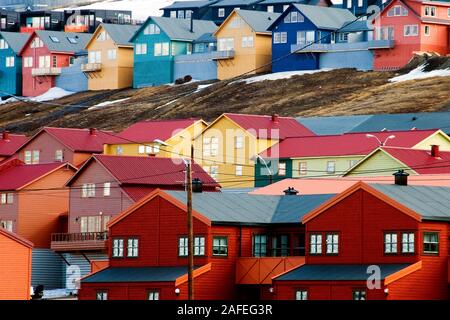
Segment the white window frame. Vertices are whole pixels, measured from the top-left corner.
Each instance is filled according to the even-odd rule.
[[[218,8],[218,17],[221,18],[225,17],[225,8]]]
[[[7,56],[9,57],[5,57],[5,63],[7,68],[11,68],[15,66],[15,57],[13,56]]]
[[[398,252],[398,236],[397,232],[388,232],[384,233],[384,253],[387,254],[397,254]]]
[[[40,155],[40,151],[38,150],[33,150],[32,153],[32,159],[31,163],[34,164],[39,164]]]
[[[205,246],[206,240],[204,236],[197,236],[195,237],[194,238],[194,256],[205,256],[206,252],[206,244]]]
[[[311,233],[309,239],[309,254],[312,255],[318,255],[322,254],[322,234],[318,233]]]
[[[236,136],[235,139],[235,149],[243,149],[244,143],[244,137],[242,136]]]
[[[326,236],[326,254],[329,255],[337,255],[339,252],[339,234],[337,233],[327,233]]]
[[[103,185],[103,196],[105,197],[109,197],[111,194],[111,182],[105,182]]]
[[[243,174],[243,166],[241,165],[236,165],[235,168],[235,175],[238,176],[242,176]]]
[[[139,256],[139,239],[137,238],[128,238],[127,241],[127,257],[136,258]]]
[[[404,25],[404,31],[403,29],[404,34],[402,34],[406,37],[418,36],[419,34],[419,25],[415,24],[416,25]]]
[[[112,241],[112,257],[115,258],[120,258],[124,257],[124,239],[122,238],[114,238]]]
[[[286,176],[287,172],[287,169],[286,162],[278,162],[278,166],[277,175],[280,176]]]
[[[99,301],[104,301],[108,300],[108,292],[106,291],[97,291],[96,294],[96,300]]]
[[[326,167],[327,174],[335,174],[336,172],[336,161],[327,161],[327,169]]]
[[[299,162],[299,175],[307,175],[307,162],[303,161],[301,162]]]
[[[158,290],[150,290],[149,292],[148,290],[147,297],[148,299],[146,300],[155,301],[160,300],[160,294]]]
[[[272,13],[274,12],[274,6],[272,5],[268,5],[267,8],[267,12]]]
[[[62,162],[63,160],[63,150],[61,149],[57,149],[55,152],[55,161],[58,162]]]
[[[24,160],[25,164],[32,164],[32,151],[30,150],[26,150],[24,153]]]
[[[295,300],[301,301],[305,301],[308,300],[308,291],[306,290],[296,290],[295,296]]]
[[[32,68],[33,66],[33,57],[29,56],[23,58],[24,62],[24,67],[27,68]]]
[[[117,58],[117,50],[115,49],[108,49],[107,54],[109,60],[116,60]]]
[[[86,183],[82,185],[82,189],[81,196],[83,198],[91,198],[95,197],[96,191],[96,187],[95,183]]]
[[[402,241],[401,245],[402,249],[401,250],[403,254],[411,254],[415,253],[415,233],[413,232],[403,232],[402,235]]]

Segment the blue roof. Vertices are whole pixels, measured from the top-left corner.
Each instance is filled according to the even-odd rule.
[[[371,273],[367,272],[369,264],[351,265],[334,265],[328,264],[326,265],[304,265],[278,277],[274,280],[281,281],[366,281]],[[409,266],[408,264],[383,264],[378,266],[380,267],[382,280],[388,276],[401,270]]]
[[[341,134],[349,132],[353,129],[359,125],[363,123],[371,117],[371,115],[356,115],[354,116],[345,116],[323,117],[302,117],[296,118],[296,120],[318,135],[330,135]]]
[[[174,281],[181,276],[185,275],[188,271],[187,267],[110,267],[85,278],[80,281],[83,283],[97,283],[120,282],[170,282]]]
[[[194,193],[193,198],[193,209],[208,218],[214,223],[253,224],[299,223],[303,217],[326,201],[334,196],[334,194],[310,195],[253,195],[242,193],[205,192],[203,193]],[[181,202],[186,203],[186,192],[176,191],[164,191]]]

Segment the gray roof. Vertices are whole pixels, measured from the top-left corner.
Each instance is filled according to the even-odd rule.
[[[317,27],[320,29],[327,29],[336,30],[340,28],[349,21],[355,20],[357,18],[350,11],[346,9],[342,9],[327,7],[317,6],[298,4],[293,5],[304,15]]]
[[[0,36],[6,41],[11,49],[17,54],[19,53],[31,35],[27,33],[11,32],[0,32]]]
[[[366,20],[359,20],[357,21],[351,20],[346,22],[343,24],[343,28],[338,32],[354,32],[365,31],[369,31],[370,29],[368,25],[368,21]]]
[[[175,1],[174,3],[163,8],[161,9],[183,9],[200,8],[208,6],[217,2],[219,1],[217,0],[203,0],[201,1]]]
[[[214,223],[260,224],[285,223],[300,223],[302,217],[335,195],[330,194],[320,195],[282,196],[278,195],[253,195],[237,193],[205,192],[203,193],[194,193],[193,200],[193,209],[208,218]],[[181,202],[186,203],[186,192],[174,191],[164,191]]]
[[[341,134],[349,132],[353,129],[359,125],[363,123],[371,117],[370,115],[356,115],[354,116],[345,116],[323,117],[302,117],[296,118],[296,120],[318,135],[330,135]]]
[[[370,275],[367,271],[371,265],[367,264],[355,265],[337,265],[326,264],[322,265],[304,265],[278,277],[274,280],[281,281],[366,281]],[[381,273],[381,279],[385,279],[386,277],[403,269],[409,266],[408,264],[383,264],[379,265]]]
[[[255,4],[260,2],[263,0],[223,0],[210,6],[212,7],[216,7],[235,6],[245,6]]]
[[[91,37],[91,34],[83,33],[62,32],[58,31],[41,30],[37,30],[36,33],[39,37],[44,43],[51,52],[66,52],[81,53],[85,51],[85,46]],[[77,43],[73,43],[69,42],[68,38],[76,38]],[[58,38],[59,42],[55,42],[50,39],[50,37]]]
[[[297,3],[307,3],[310,1],[306,0],[265,0],[259,3],[262,4],[267,4],[271,5],[272,4],[280,4]]]
[[[169,282],[174,281],[188,272],[187,267],[111,267],[98,272],[81,280],[84,283],[97,283],[120,282]]]
[[[392,184],[370,184],[370,186],[383,193],[390,198],[398,202],[421,215],[424,220],[450,221],[450,187],[426,186],[418,186],[414,185],[403,186]]]
[[[169,38],[173,40],[178,40],[193,41],[204,35],[206,33],[214,33],[217,28],[216,24],[212,21],[202,20],[193,20],[193,32],[190,31],[190,20],[186,19],[182,19],[163,17],[149,17],[146,23],[144,23],[135,35],[141,32],[147,25],[149,20],[151,20],[156,23]],[[130,40],[131,42],[134,37]]]
[[[216,43],[217,41],[217,40],[213,35],[212,33],[205,33],[194,41],[196,43]]]
[[[110,24],[101,24],[101,25],[108,34],[116,44],[116,45],[121,46],[133,46],[133,44],[129,41],[130,39],[139,28],[139,26],[130,25]]]
[[[261,11],[243,10],[236,11],[243,20],[256,32],[268,32],[268,28],[278,19],[281,14],[279,13],[272,13]]]

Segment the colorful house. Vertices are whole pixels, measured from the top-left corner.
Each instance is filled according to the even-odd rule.
[[[163,17],[172,18],[184,19],[207,20],[212,20],[213,10],[210,6],[218,2],[220,0],[205,0],[201,1],[176,1],[169,5],[161,9],[163,12]]]
[[[256,115],[250,115],[225,113],[212,122],[195,140],[195,159],[201,159],[201,164],[204,169],[225,188],[240,188],[253,187],[255,178],[254,165],[258,154],[282,140],[289,137],[314,135],[313,133],[301,125],[293,118],[287,117]]]
[[[450,48],[448,41],[450,35],[448,26],[450,19],[448,12],[450,8],[450,3],[445,1],[393,0],[381,11],[379,15],[374,21],[376,39],[394,41],[396,46],[387,50],[383,49],[375,50],[374,68],[377,70],[396,70],[402,67],[408,63],[415,53],[435,53],[441,55],[446,55],[450,53]]]
[[[448,285],[448,262],[449,206],[450,188],[422,186],[408,186],[406,181],[402,180],[399,184],[368,184],[360,182],[332,198],[302,218],[306,231],[306,251],[305,264],[273,279],[273,291],[275,299],[288,300],[447,300],[449,292]]]
[[[31,276],[32,252],[33,244],[29,241],[0,227],[0,246],[2,249],[0,252],[0,300],[30,300]]]
[[[353,133],[340,135],[300,137],[287,138],[261,153],[260,157],[265,161],[257,160],[255,167],[255,186],[260,187],[287,178],[337,177],[341,176],[363,159],[381,146],[410,148],[429,151],[431,145],[440,145],[441,150],[450,151],[450,137],[440,130],[411,130],[409,131],[388,131],[373,133]],[[392,169],[384,172],[365,166],[365,170],[370,174],[384,175],[392,173],[396,169]],[[270,172],[265,168],[268,164],[271,168]]]
[[[282,13],[288,9],[290,5],[295,3],[299,4],[312,5],[323,6],[328,7],[333,5],[332,1],[326,0],[264,0],[257,4],[258,8],[262,10],[262,11]]]
[[[272,34],[268,29],[271,24],[278,18],[280,14],[267,12],[243,10],[239,9],[232,12],[220,26],[214,34],[217,39],[218,53],[217,58],[217,72],[219,80],[229,79],[245,73],[254,74],[269,71],[271,70],[270,62],[272,58],[272,50],[271,46],[272,40]]]
[[[171,158],[190,157],[192,140],[196,137],[206,128],[207,124],[203,120],[193,119],[182,119],[178,120],[147,120],[138,122],[132,125],[120,133],[110,137],[104,147],[104,155],[141,156],[153,156]]]
[[[373,176],[386,175],[386,173],[392,172],[392,168],[397,169],[401,169],[412,175],[433,174],[446,174],[450,173],[450,168],[447,164],[450,159],[450,152],[446,151],[440,151],[439,145],[433,145],[427,150],[418,150],[405,148],[385,147],[378,148],[361,160],[361,161],[344,173],[344,176],[359,176],[364,175]]]
[[[132,11],[124,10],[110,10],[88,9],[78,9],[74,10],[68,9],[70,10],[64,10],[64,32],[81,32],[94,33],[96,29],[100,24],[100,22],[110,24],[131,24],[132,20]]]
[[[270,299],[271,278],[304,263],[304,230],[299,222],[302,216],[311,208],[315,208],[333,196],[331,195],[299,196],[253,196],[245,194],[215,193],[207,192],[193,194],[194,238],[194,298],[199,300],[250,299]],[[186,192],[156,190],[109,222],[109,266],[81,279],[80,300],[170,300],[187,299],[187,251]]]
[[[258,4],[263,0],[222,0],[218,2],[209,6],[212,8],[212,20],[214,20],[217,25],[221,25],[231,14],[235,10],[258,10]]]
[[[292,4],[269,28],[273,33],[272,55],[273,59],[272,72],[299,70],[308,70],[332,68],[355,68],[363,70],[372,70],[374,61],[372,48],[392,47],[392,41],[374,41],[371,27],[366,20],[356,21],[356,17],[349,10],[336,8],[298,4]]]
[[[86,55],[84,47],[91,35],[80,33],[70,33],[42,30],[37,30],[30,37],[20,52],[22,59],[22,66],[23,88],[22,92],[24,96],[37,96],[43,94],[56,85],[56,78],[60,77],[59,82],[59,86],[64,89],[75,91],[85,91],[87,88],[87,81],[80,69],[77,73],[72,72],[66,73],[62,73],[62,69],[67,68],[75,64],[78,59],[83,59]]]
[[[18,158],[26,164],[37,164],[57,162],[68,162],[77,167],[81,166],[84,162],[90,158],[92,154],[101,154],[103,151],[103,144],[112,137],[112,133],[100,131],[92,129],[58,128],[48,127],[44,127],[19,148],[16,152]]]
[[[77,170],[68,163],[58,163],[26,165],[16,158],[3,163],[0,167],[0,226],[8,231],[13,232],[33,243],[32,286],[41,284],[48,288],[61,288],[63,277],[63,260],[50,249],[51,234],[66,231],[65,221],[69,205],[69,190],[64,188],[65,184]]]
[[[381,10],[388,4],[390,0],[342,0],[342,5],[340,6],[344,9],[347,9],[353,13],[354,15],[359,16],[364,15],[368,13],[367,10],[370,6],[376,6]]]
[[[133,87],[138,88],[148,86],[162,85],[174,82],[174,61],[176,56],[183,55],[183,56],[192,54],[193,50],[193,43],[205,35],[213,33],[217,28],[215,24],[211,21],[179,19],[162,17],[149,17],[147,20],[133,36],[130,41],[134,44],[134,68]],[[208,68],[212,62],[210,57],[197,65],[204,66],[205,73],[208,72]]]
[[[22,59],[19,54],[20,51],[29,37],[29,34],[24,34],[12,32],[0,32],[0,97],[7,97],[11,95],[15,95],[22,96]]]
[[[28,139],[25,135],[21,135],[11,134],[7,131],[3,131],[0,135],[0,162],[14,155],[21,145],[22,146]]]
[[[27,10],[20,13],[20,33],[33,33],[38,30],[61,31],[63,30],[64,18],[64,12],[60,11],[41,10],[39,11],[31,10]]]
[[[133,25],[126,25],[106,24],[102,23],[96,30],[88,42],[85,47],[88,52],[88,62],[82,65],[81,69],[88,79],[88,84],[89,90],[98,90],[127,88],[132,86],[133,74],[133,45],[129,40],[138,29],[138,27]]]
[[[186,166],[183,161],[174,161],[169,158],[118,156],[94,155],[85,163],[67,184],[70,191],[70,204],[68,212],[67,232],[52,234],[51,249],[63,255],[67,262],[66,273],[66,288],[74,289],[78,288],[78,279],[90,272],[90,260],[102,260],[107,258],[106,253],[107,248],[106,241],[108,237],[107,224],[112,218],[128,208],[153,191],[158,188],[169,190],[185,190]],[[220,187],[198,164],[193,165],[193,177],[201,180],[205,191],[215,191]]]

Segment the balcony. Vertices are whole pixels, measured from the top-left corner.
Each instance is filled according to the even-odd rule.
[[[107,246],[108,232],[89,232],[87,233],[62,233],[52,234],[51,241],[51,249],[55,251],[63,252],[78,251],[87,251],[106,250]]]
[[[225,51],[217,51],[211,52],[213,61],[214,60],[222,60],[233,59],[235,55],[235,51],[233,50],[227,50]]]
[[[67,32],[69,32],[84,33],[89,31],[89,26],[83,25],[67,25],[64,27],[64,31]]]
[[[378,49],[393,48],[394,46],[394,40],[371,40],[369,41],[360,42],[340,43],[318,43],[312,44],[305,48],[303,48],[306,44],[296,44],[291,46],[291,53],[318,53],[337,52],[354,51],[358,51]]]
[[[272,278],[292,269],[300,266],[305,263],[305,256],[299,256],[297,257],[254,257],[238,258],[236,265],[236,284],[248,285],[253,284],[259,285],[262,284],[272,284]]]
[[[42,76],[57,76],[61,74],[61,68],[33,68],[32,71],[32,75],[33,77]]]
[[[81,71],[84,72],[93,72],[100,71],[102,68],[102,64],[100,63],[89,63],[85,64],[82,64],[81,67]]]

